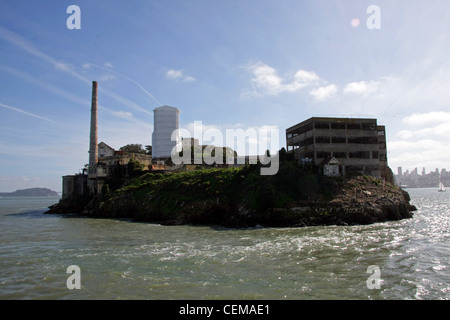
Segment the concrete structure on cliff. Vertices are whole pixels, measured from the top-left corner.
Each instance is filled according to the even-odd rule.
[[[339,165],[339,174],[346,174],[354,172],[382,178],[388,178],[390,169],[388,168],[386,142],[385,127],[378,125],[376,119],[313,117],[286,129],[287,152],[293,152],[299,161],[305,163],[311,162],[316,166],[325,167],[325,171],[332,175],[336,175],[336,170],[330,170],[330,160],[332,165]]]

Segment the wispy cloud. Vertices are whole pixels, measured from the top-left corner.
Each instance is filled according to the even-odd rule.
[[[137,86],[153,100],[159,105],[161,105],[161,103],[146,89],[138,82],[137,81],[126,76],[116,71],[112,70],[111,71],[112,65],[110,62],[105,62],[103,67],[95,64],[89,63],[82,64],[84,69],[88,69],[92,66],[106,71],[110,73],[121,77],[133,83]],[[148,112],[147,110],[144,111]]]
[[[21,36],[0,26],[0,38],[9,42],[19,47],[26,52],[40,59],[53,65],[58,70],[65,72],[91,86],[92,81],[74,70],[72,66],[66,63],[60,61],[42,52],[31,45]],[[148,114],[152,114],[151,112],[133,102],[128,99],[108,90],[103,89],[102,93],[131,108]],[[156,101],[160,104],[154,97],[139,84],[135,81],[129,78],[114,72],[114,73],[130,80],[139,86]],[[83,69],[89,68],[89,64],[84,64]],[[112,66],[109,62],[108,66]]]
[[[83,98],[65,90],[58,88],[53,85],[46,82],[29,74],[15,69],[7,66],[0,63],[0,70],[2,70],[11,73],[11,74],[40,87],[54,94],[64,98],[77,104],[85,106],[86,108],[90,108],[91,104],[90,100]],[[101,104],[98,105],[99,110],[101,110],[117,118],[131,122],[140,126],[148,128],[149,124],[146,122],[135,118],[131,112],[127,111],[119,111],[113,110]],[[127,99],[122,101],[124,104],[128,103]],[[117,96],[116,99],[122,99],[122,96]],[[146,110],[143,111],[150,114],[150,112]]]
[[[51,122],[55,122],[56,121],[40,116],[33,113],[28,112],[19,108],[14,107],[0,103],[0,107],[1,107],[17,112],[24,114],[28,116]]]
[[[66,64],[44,53],[37,49],[27,42],[24,38],[17,34],[0,26],[0,38],[14,44],[19,47],[26,52],[36,57],[53,65],[56,69],[61,70],[68,73],[78,79],[88,84],[92,83],[83,76],[78,73],[74,71]]]

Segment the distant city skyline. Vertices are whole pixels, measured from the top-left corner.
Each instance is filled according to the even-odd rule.
[[[441,182],[448,186],[450,185],[450,172],[445,168],[431,170],[427,172],[424,167],[420,171],[417,167],[410,171],[408,170],[403,171],[401,167],[398,167],[396,171],[394,171],[394,175],[397,185],[401,185],[412,188],[417,187],[436,188],[439,184]]]
[[[70,2],[53,0],[41,1],[0,1],[0,193],[33,187],[44,187],[60,192],[61,176],[78,172],[88,162],[91,83],[98,80],[98,139],[117,149],[128,144],[152,145],[153,109],[167,104],[180,109],[180,128],[191,128],[196,121],[202,121],[204,129],[279,129],[280,147],[286,146],[285,129],[313,116],[330,116],[375,118],[386,126],[388,164],[395,173],[398,166],[412,171],[415,167],[438,168],[450,167],[450,62],[447,57],[450,50],[450,3],[446,0],[412,0],[407,3],[387,0],[363,0],[351,3],[346,0],[301,1],[297,0],[252,0],[132,1],[80,0]],[[78,6],[79,12],[68,10],[71,5]]]
[[[435,171],[442,172],[450,172],[445,168],[436,168],[433,170],[426,171],[426,168],[424,167],[421,168],[416,167],[413,169],[409,170],[409,169],[404,170],[403,171],[403,167],[399,166],[395,171],[394,168],[391,168],[395,174],[399,175],[399,168],[401,168],[402,170],[402,174],[412,174],[410,173],[415,172],[418,174],[427,174],[437,172]],[[419,170],[420,169],[420,172]]]

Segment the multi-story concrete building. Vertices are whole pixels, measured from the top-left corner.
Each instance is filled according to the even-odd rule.
[[[341,174],[356,172],[377,177],[381,177],[385,176],[387,168],[387,155],[386,146],[385,127],[377,125],[377,119],[313,117],[286,129],[287,152],[294,152],[296,159],[303,162],[312,162],[315,166],[320,166],[328,160],[333,157],[339,162]]]

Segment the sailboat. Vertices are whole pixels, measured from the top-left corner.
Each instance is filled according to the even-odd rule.
[[[445,192],[446,190],[444,185],[441,180],[441,176],[439,179],[439,185],[438,192]]]

